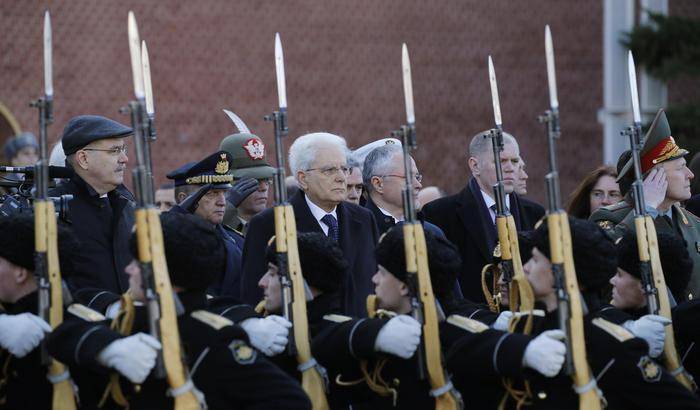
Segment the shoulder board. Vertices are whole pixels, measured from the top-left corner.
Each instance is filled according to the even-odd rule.
[[[685,225],[689,225],[689,219],[693,219],[696,223],[699,219],[699,218],[691,212],[675,203],[674,207],[678,212],[682,222]]]
[[[322,319],[337,323],[342,323],[348,321],[350,321],[352,318],[348,316],[336,314],[329,314],[322,317],[324,318]]]
[[[69,306],[67,310],[70,313],[86,321],[91,322],[96,322],[106,320],[106,317],[100,313],[82,304],[74,303]]]
[[[544,317],[546,315],[545,314],[544,310],[540,309],[535,309],[531,311],[519,312],[515,312],[514,315],[516,317],[522,317],[527,316],[531,314],[534,316],[540,317]]]
[[[465,330],[471,333],[480,333],[490,328],[485,324],[476,320],[470,319],[466,317],[458,315],[450,315],[447,319],[447,323],[455,326]]]
[[[198,310],[191,313],[191,317],[200,321],[208,325],[217,330],[220,330],[225,327],[233,325],[232,321],[223,317],[207,311],[203,310]]]
[[[602,318],[596,318],[592,320],[592,324],[598,327],[614,337],[620,342],[624,342],[631,339],[635,337],[632,333],[623,327],[619,325],[613,323]]]

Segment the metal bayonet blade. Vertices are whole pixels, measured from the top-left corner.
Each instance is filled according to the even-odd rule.
[[[128,19],[128,28],[129,46],[132,70],[135,97],[140,100],[144,98],[141,57],[140,40],[136,20],[133,12],[129,10]]]
[[[500,106],[495,70],[493,64],[490,54],[488,57],[489,79],[491,91],[493,107],[495,123],[497,127],[502,127],[502,122]]]
[[[233,112],[229,110],[225,109],[222,109],[225,113],[232,121],[238,129],[240,133],[251,133],[249,129],[242,119]]]
[[[404,42],[402,48],[402,61],[403,81],[407,122],[410,125],[415,124],[415,118],[413,94],[410,61],[407,46]]]
[[[628,53],[628,67],[629,81],[632,103],[634,122],[636,124],[641,124],[641,118],[639,106],[638,87],[637,89],[636,71],[633,56],[631,50]]]
[[[143,78],[144,88],[146,107],[146,111],[149,116],[153,116],[155,112],[154,109],[154,103],[152,87],[149,55],[147,47],[145,40],[143,40],[141,48],[141,58]]]
[[[287,109],[286,85],[284,65],[284,59],[282,46],[280,38],[279,33],[276,33],[275,38],[275,61],[278,91],[279,109]]]
[[[549,88],[550,104],[551,109],[554,110],[558,109],[558,100],[556,80],[555,65],[553,45],[549,25],[545,25],[545,47],[546,55],[547,75]]]
[[[52,33],[50,15],[48,10],[46,10],[44,18],[44,29],[43,33],[44,49],[44,75],[45,95],[49,97],[53,96],[52,67]]]

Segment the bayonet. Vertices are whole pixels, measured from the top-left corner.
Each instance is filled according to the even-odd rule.
[[[405,101],[405,106],[408,126],[411,126],[415,124],[414,102],[413,97],[412,79],[411,72],[410,61],[407,46],[404,42],[402,48],[402,59],[403,81]]]
[[[143,76],[144,92],[145,96],[146,110],[147,115],[152,119],[155,113],[154,108],[154,102],[151,79],[150,62],[149,55],[147,47],[145,40],[143,39],[141,49],[141,60]]]
[[[279,33],[276,33],[275,38],[275,57],[277,80],[279,107],[280,111],[286,110],[287,106],[286,85],[284,63],[284,59],[283,50]]]
[[[633,112],[634,122],[635,126],[641,126],[641,117],[640,113],[638,92],[634,59],[631,50],[628,53],[628,65],[629,81]]]
[[[502,128],[502,122],[500,106],[497,84],[496,75],[491,56],[489,54],[488,58],[489,78],[493,107],[495,123],[497,128],[500,129]]]
[[[558,99],[556,82],[555,63],[553,46],[550,29],[549,25],[545,25],[545,48],[547,71],[547,75],[549,88],[550,102],[550,106],[552,110],[558,110]]]
[[[251,133],[249,129],[242,119],[232,111],[223,108],[223,112],[228,116],[238,129],[240,133]]]
[[[53,96],[52,65],[52,34],[50,14],[47,9],[44,16],[44,29],[43,33],[44,49],[44,75],[45,95],[47,99],[51,99]]]
[[[128,27],[129,47],[130,53],[134,87],[134,95],[138,101],[143,101],[145,97],[144,93],[143,74],[143,68],[141,62],[141,45],[136,20],[133,11],[129,11],[128,18]]]

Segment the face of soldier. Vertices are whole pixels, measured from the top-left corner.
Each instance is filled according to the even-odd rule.
[[[694,176],[694,175],[686,165],[686,161],[685,158],[678,158],[674,160],[663,162],[661,165],[666,172],[668,184],[666,195],[666,199],[672,201],[681,201],[689,199],[691,195],[690,186],[690,182]]]
[[[335,146],[328,145],[317,148],[315,159],[313,160],[309,169],[305,170],[300,170],[297,174],[297,178],[301,188],[312,202],[327,212],[329,212],[342,201],[346,200],[347,182],[347,163],[345,151]]]
[[[278,274],[279,270],[274,264],[268,262],[268,270],[260,280],[257,285],[263,289],[265,301],[265,310],[269,313],[278,313],[282,311],[282,302],[280,278]]]
[[[145,301],[145,295],[143,290],[141,270],[137,259],[133,259],[125,268],[125,271],[129,277],[129,293],[134,300],[141,301]]]
[[[170,210],[175,204],[175,192],[174,187],[170,189],[160,189],[156,190],[155,195],[155,203],[156,207],[158,207],[160,212],[166,212]]]
[[[610,280],[610,284],[613,285],[612,298],[612,305],[620,309],[634,309],[644,307],[646,303],[641,283],[641,281],[624,270],[618,267],[616,274]]]
[[[516,194],[521,195],[527,195],[527,188],[526,184],[529,177],[525,170],[525,162],[520,158],[518,170],[517,175],[514,186],[514,190]]]
[[[537,300],[544,300],[549,297],[554,295],[554,278],[552,272],[551,264],[548,258],[536,248],[533,248],[532,252],[532,256],[523,267],[523,270],[533,290],[534,295]]]
[[[258,189],[246,198],[238,207],[239,216],[247,220],[251,219],[254,216],[267,208],[269,193],[269,189],[272,181],[268,179],[258,179]]]
[[[403,200],[402,193],[406,183],[405,168],[402,154],[399,153],[392,156],[387,165],[388,165],[384,174],[372,178],[374,189],[384,203],[394,209],[386,209],[395,216],[403,214]],[[412,183],[413,195],[416,202],[416,208],[420,208],[421,205],[418,199],[418,194],[423,185],[421,183],[422,177],[418,172],[415,162],[411,157],[412,173],[414,177]]]
[[[0,256],[0,302],[5,303],[13,303],[36,288],[36,284],[31,290],[29,281],[33,281],[33,274],[26,269],[16,265],[4,258]]]
[[[410,313],[409,290],[407,286],[382,266],[378,264],[378,270],[372,278],[375,288],[375,293],[377,297],[377,304],[378,308],[392,311],[401,314]]]
[[[612,205],[623,199],[618,184],[612,176],[606,175],[602,175],[598,180],[591,191],[590,196],[590,207],[591,213],[601,207]]]
[[[84,148],[76,152],[77,165],[76,170],[98,193],[103,194],[111,191],[123,183],[124,177],[124,173],[128,160],[124,138],[111,138],[95,141]]]
[[[27,146],[18,151],[11,161],[11,166],[20,167],[31,166],[35,165],[38,160],[38,153],[36,148],[32,146]]]
[[[363,191],[363,186],[362,173],[358,167],[354,167],[350,169],[350,173],[347,178],[347,192],[346,201],[359,205],[361,196]]]
[[[197,215],[215,225],[222,223],[226,207],[226,201],[225,197],[226,189],[212,189],[199,200],[195,213]]]
[[[493,196],[493,186],[497,181],[495,164],[492,154],[488,153],[479,158],[470,157],[470,167],[482,190],[488,194]],[[503,150],[500,154],[501,164],[503,176],[504,187],[507,194],[512,193],[518,176],[520,161],[519,149],[517,145],[513,143],[505,143]]]

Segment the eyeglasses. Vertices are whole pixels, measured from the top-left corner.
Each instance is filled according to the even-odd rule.
[[[272,178],[261,178],[257,180],[259,184],[265,183],[268,185],[273,185],[274,181],[274,179]]]
[[[621,193],[617,191],[613,191],[607,192],[600,190],[594,190],[592,191],[591,191],[590,195],[593,199],[601,201],[605,199],[607,197],[612,200],[617,202],[621,200],[623,198],[622,197]]]
[[[84,148],[81,150],[86,151],[95,151],[106,152],[113,156],[117,156],[123,153],[125,156],[128,152],[128,148],[126,145],[119,147],[115,147],[108,149],[88,148]]]
[[[344,176],[348,176],[350,172],[350,168],[346,166],[334,166],[332,167],[328,167],[316,168],[306,169],[306,171],[320,171],[324,176],[329,177],[333,176],[341,172]]]
[[[405,175],[400,175],[390,174],[386,174],[388,175],[384,175],[378,176],[383,178],[386,177],[395,177],[405,179]],[[420,183],[422,182],[423,178],[422,174],[418,173],[416,173],[413,175],[415,180]]]

